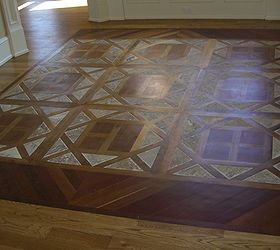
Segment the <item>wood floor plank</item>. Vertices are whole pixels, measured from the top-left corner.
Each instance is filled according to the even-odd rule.
[[[29,7],[20,11],[31,53],[13,59],[0,68],[0,101],[0,198],[7,200],[0,202],[0,249],[220,249],[279,249],[280,223],[279,210],[280,206],[279,105],[279,81],[280,21],[232,20],[156,20],[92,23],[87,21],[87,8],[58,9],[47,11],[31,11]],[[80,212],[86,211],[132,218],[128,219]],[[232,232],[226,230],[260,233],[263,235]],[[34,206],[27,203],[49,206],[49,207]],[[5,91],[18,91],[17,86],[21,86],[19,93]],[[171,225],[151,221],[175,223]],[[33,6],[45,1],[37,0]],[[8,85],[16,88],[8,90]],[[9,201],[27,202],[23,204]]]
[[[6,179],[13,178],[15,172],[20,171],[23,176],[24,172],[27,176],[21,179],[21,190],[14,184],[5,189],[1,188],[0,197],[6,199],[46,205],[54,207],[60,207],[84,211],[93,211],[101,213],[119,215],[134,218],[140,218],[152,220],[203,226],[276,235],[280,235],[280,228],[277,222],[277,217],[280,194],[278,190],[263,189],[250,187],[239,187],[214,184],[155,179],[139,177],[133,177],[111,174],[91,173],[75,170],[67,170],[68,174],[60,178],[61,174],[46,167],[34,166],[22,166],[14,167],[1,165],[0,183],[5,183]],[[71,195],[64,195],[65,189],[65,181],[69,184],[67,176],[79,175],[81,190],[71,188]],[[25,181],[28,188],[31,184],[36,195],[30,195],[30,190],[25,188]],[[263,213],[267,214],[264,219]],[[48,171],[52,172],[51,176]]]
[[[5,201],[0,201],[1,246],[5,249],[65,249],[105,249],[162,249],[166,250],[171,249],[236,249],[237,246],[240,249],[279,249],[280,237],[235,232],[186,226],[120,218],[66,210],[25,204]],[[41,234],[35,233],[41,230]],[[24,228],[28,229],[26,232]]]

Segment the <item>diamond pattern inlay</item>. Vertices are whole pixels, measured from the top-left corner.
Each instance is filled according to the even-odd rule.
[[[67,91],[78,81],[81,76],[79,74],[75,73],[66,73],[68,74],[62,73],[52,73],[43,77],[38,83],[35,87],[32,88],[32,92],[33,92],[53,93],[58,94],[64,93]]]
[[[227,161],[239,162],[258,163],[263,163],[271,158],[271,137],[263,132],[252,129],[245,129],[241,128],[239,129],[235,128],[222,128],[224,129],[216,128],[210,129],[208,136],[205,144],[203,136],[200,147],[202,148],[202,158],[207,159],[211,161],[220,161],[218,160]]]
[[[276,44],[267,41],[231,40],[200,38],[196,40],[181,32],[171,38],[170,34],[163,32],[159,35],[136,39],[103,39],[85,37],[78,35],[72,39],[59,51],[35,67],[13,86],[0,96],[0,157],[54,165],[62,167],[85,167],[106,171],[133,171],[138,174],[165,175],[175,178],[216,179],[242,181],[276,185],[280,183],[280,155],[279,151],[280,105],[279,96],[280,82],[279,49]]]
[[[84,151],[88,151],[97,152],[101,150],[107,152],[130,152],[132,148],[139,136],[143,128],[143,124],[135,122],[126,122],[114,120],[107,120],[103,122],[98,121],[94,124],[85,130],[85,131],[81,136],[79,144],[80,148]]]
[[[13,114],[0,114],[0,144],[5,145],[16,145],[22,142],[26,139],[38,128],[42,121],[40,117],[33,115],[29,115],[23,114],[19,115]]]

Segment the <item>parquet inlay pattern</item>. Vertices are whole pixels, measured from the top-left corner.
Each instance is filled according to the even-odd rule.
[[[1,95],[0,104],[0,156],[4,158],[13,158],[23,162],[50,163],[108,169],[118,169],[178,176],[230,180],[276,184],[280,184],[279,166],[280,158],[280,41],[250,40],[223,40],[203,38],[188,38],[182,31],[170,32],[159,34],[147,34],[145,38],[130,38],[95,39],[90,33],[78,35],[72,39],[60,50],[41,63]]]
[[[149,29],[143,30],[82,30],[60,49],[38,64],[0,95],[0,198],[22,202],[137,218],[208,227],[280,235],[279,219],[280,199],[280,108],[280,44],[279,33],[274,40],[271,32],[257,32],[257,37],[244,40],[250,34],[239,30],[198,30]],[[228,36],[240,39],[229,40]]]

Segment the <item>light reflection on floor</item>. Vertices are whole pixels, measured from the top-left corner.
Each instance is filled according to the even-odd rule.
[[[29,10],[32,11],[38,11],[45,10],[58,9],[67,8],[82,7],[87,6],[87,0],[61,0],[59,1],[46,1],[39,4],[31,9]],[[34,3],[35,2],[28,2],[22,5],[23,7],[24,8],[30,5]],[[27,5],[27,6],[23,6],[25,5]]]
[[[247,40],[216,40],[210,53],[204,53],[208,48],[209,42],[215,40],[182,38],[174,39],[96,39],[95,35],[87,34],[72,39],[59,51],[31,71],[13,87],[0,96],[0,132],[0,157],[22,160],[35,160],[41,163],[127,171],[137,171],[138,175],[153,173],[208,179],[233,180],[274,184],[280,184],[280,141],[279,130],[280,105],[279,67],[280,53],[279,41]]]
[[[35,3],[34,1],[29,1],[23,4],[18,6],[18,9],[19,11],[30,6],[31,5]]]

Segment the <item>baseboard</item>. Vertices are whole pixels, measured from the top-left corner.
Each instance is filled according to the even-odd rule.
[[[94,22],[103,22],[111,20],[108,18],[93,18],[91,17],[87,20]]]
[[[230,19],[235,20],[241,20],[239,19],[246,20],[263,20],[265,19],[263,15],[239,15],[238,17],[235,15],[210,15],[193,15],[195,14],[189,15],[168,15],[164,14],[166,15],[158,15],[157,14],[156,19],[168,19],[166,20],[175,19],[189,20],[192,19],[202,19],[200,20],[207,19],[215,19],[226,20]],[[126,20],[141,20],[146,19],[151,20],[155,19],[155,16],[151,15],[143,16],[138,16],[130,15],[126,17]]]
[[[27,49],[20,50],[22,51],[18,51],[15,53],[15,57],[16,57],[20,56],[29,52],[29,49],[25,48]]]
[[[12,54],[10,46],[8,37],[4,37],[0,39],[0,66],[4,64],[8,61],[13,57]]]
[[[19,26],[10,31],[9,37],[11,46],[11,50],[14,57],[16,57],[28,52],[30,50],[28,50],[23,29],[21,25],[17,25]]]
[[[200,20],[207,19],[215,19],[226,20],[230,19],[235,20],[241,20],[239,19],[246,20],[253,20],[251,19],[258,20],[280,20],[280,17],[273,16],[264,18],[263,16],[241,16],[237,18],[236,16],[228,16],[204,15],[192,15],[187,17],[184,15],[179,15],[175,16],[171,15],[162,15],[157,17],[156,19],[164,19],[168,20],[173,19],[173,20],[178,19],[186,20],[195,19],[202,19]],[[112,20],[113,21],[135,20],[153,20],[156,18],[153,16],[129,16],[124,19],[122,18],[93,18],[91,17],[87,20],[94,22],[104,22]]]
[[[265,19],[266,20],[280,20],[280,16],[274,15],[270,16],[266,16]]]

